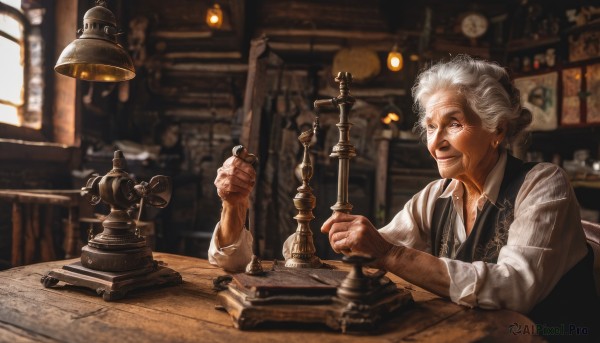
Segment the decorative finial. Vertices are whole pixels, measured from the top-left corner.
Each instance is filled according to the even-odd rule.
[[[113,163],[113,169],[124,169],[126,163],[122,151],[118,150],[117,149],[114,153],[114,157],[112,161]]]
[[[262,275],[264,272],[261,262],[256,255],[253,255],[250,262],[246,267],[245,272],[246,274],[255,276]]]

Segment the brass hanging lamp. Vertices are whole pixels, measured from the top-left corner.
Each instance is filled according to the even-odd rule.
[[[95,6],[85,13],[83,21],[83,28],[77,31],[82,35],[69,44],[62,52],[54,68],[56,72],[71,77],[88,81],[111,82],[116,82],[129,80],[135,77],[135,70],[131,57],[117,41],[116,37],[118,33],[116,25],[116,17],[106,6],[106,1],[98,0]]]
[[[207,25],[211,28],[218,29],[220,28],[223,22],[223,11],[218,3],[214,3],[213,6],[207,9],[206,20]]]

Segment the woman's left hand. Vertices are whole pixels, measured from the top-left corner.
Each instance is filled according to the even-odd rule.
[[[393,245],[385,240],[369,220],[363,216],[347,214],[340,212],[336,212],[322,225],[321,232],[328,234],[330,244],[334,251],[338,253],[367,255],[376,258],[377,260],[386,255]]]

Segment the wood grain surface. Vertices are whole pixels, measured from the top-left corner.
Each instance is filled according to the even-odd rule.
[[[248,331],[236,330],[228,313],[220,310],[216,299],[217,291],[213,289],[213,278],[226,273],[202,259],[154,252],[154,258],[164,262],[183,276],[183,284],[176,286],[158,287],[134,291],[124,299],[113,302],[106,302],[92,291],[60,283],[52,288],[44,288],[39,279],[51,269],[58,268],[77,260],[55,261],[19,267],[0,272],[0,342],[7,342],[245,342],[284,342],[288,343],[327,342],[364,342],[433,341],[438,342],[503,341],[519,342],[540,341],[540,337],[535,335],[513,334],[509,330],[511,324],[534,325],[531,321],[523,315],[509,311],[487,311],[462,307],[407,283],[392,275],[388,275],[398,286],[410,290],[415,301],[415,306],[390,318],[381,324],[377,331],[367,335],[355,335],[343,334],[320,326],[293,324],[268,325]],[[327,261],[342,270],[347,267],[338,261]],[[264,267],[269,268],[268,262],[264,262]]]

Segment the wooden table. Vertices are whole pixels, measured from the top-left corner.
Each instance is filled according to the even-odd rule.
[[[541,340],[539,336],[528,334],[513,334],[510,330],[510,325],[534,325],[528,318],[518,313],[509,311],[489,311],[465,308],[431,294],[392,275],[388,275],[401,287],[409,288],[416,303],[413,307],[392,317],[381,324],[377,331],[369,335],[356,336],[332,331],[325,327],[282,325],[246,331],[235,329],[228,314],[217,309],[216,292],[213,288],[213,278],[226,273],[202,259],[154,252],[154,259],[165,262],[183,276],[183,285],[138,290],[129,294],[127,298],[113,302],[106,302],[92,291],[60,283],[53,288],[44,288],[39,279],[49,271],[77,260],[47,262],[10,269],[0,273],[0,341],[7,342],[152,342],[261,342],[307,343],[312,342],[368,342],[427,341],[442,342],[497,341],[525,342]],[[345,265],[337,261],[327,262],[344,270]]]

